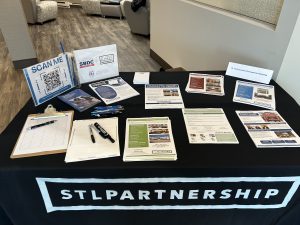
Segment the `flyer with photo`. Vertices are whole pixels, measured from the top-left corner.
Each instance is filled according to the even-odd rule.
[[[182,111],[189,140],[189,144],[239,144],[238,140],[224,112],[222,108],[186,108],[181,110]]]
[[[233,101],[236,102],[252,105],[257,106],[268,109],[275,110],[276,108],[275,95],[275,91],[274,86],[248,82],[241,81],[237,80],[236,83]]]
[[[80,89],[76,89],[66,94],[57,97],[59,98],[59,99],[72,107],[80,112],[84,111],[89,108],[101,102],[99,99],[93,97],[82,90]]]
[[[24,74],[34,102],[35,106],[39,105],[57,96],[74,87],[74,82],[73,75],[70,70],[69,65],[68,59],[66,54],[57,57],[40,63],[27,68],[23,69]]]
[[[145,85],[145,109],[167,109],[184,108],[184,105],[180,90],[180,88],[178,84],[148,84],[150,85]]]
[[[300,138],[281,116],[277,111],[236,111],[237,114],[253,141],[257,148],[280,147],[300,147]]]
[[[118,61],[117,50],[117,46],[115,44],[111,45],[103,46],[91,48],[78,50],[73,51],[77,70],[78,74],[79,80],[81,84],[86,83],[93,82],[93,81],[105,79],[119,75]]]
[[[148,118],[128,118],[126,124],[126,131],[125,146],[123,160],[126,161],[163,161],[176,160],[177,156],[174,141],[172,132],[171,123],[168,117],[152,117]]]
[[[186,92],[191,93],[197,93],[213,95],[217,95],[221,96],[225,95],[224,88],[224,76],[220,75],[201,74],[191,73],[189,76],[189,80],[187,85],[186,88]]]
[[[108,105],[114,103],[133,97],[139,95],[139,93],[134,89],[125,81],[120,77],[110,79],[93,83],[89,85],[92,90],[102,99],[104,103]]]

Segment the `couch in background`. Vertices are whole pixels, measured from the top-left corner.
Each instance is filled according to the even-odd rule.
[[[57,18],[57,13],[58,9],[56,1],[50,1],[30,0],[21,0],[21,1],[23,8],[27,21],[27,23],[33,24],[38,23],[44,23],[45,21],[52,20]]]
[[[137,10],[139,11],[134,12],[131,8],[131,4],[132,0],[125,0],[122,2],[124,13],[124,14],[129,25],[131,32],[137,34],[146,35],[150,35],[150,0],[147,0],[146,3],[145,7],[142,7]]]

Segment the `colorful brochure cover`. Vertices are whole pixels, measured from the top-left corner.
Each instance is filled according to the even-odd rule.
[[[104,101],[104,103],[108,105],[114,103],[133,97],[139,95],[139,93],[134,89],[125,81],[120,77],[110,79],[93,83],[89,85],[92,90]]]
[[[89,108],[101,102],[99,99],[93,97],[82,90],[80,89],[76,89],[64,95],[58,96],[59,99],[64,102],[68,104],[80,112],[84,111]]]
[[[213,95],[217,95],[221,96],[225,95],[224,90],[224,76],[220,75],[201,74],[191,73],[189,77],[189,80],[186,88],[186,92],[191,93],[197,93]]]
[[[237,114],[242,123],[253,141],[257,148],[292,147],[300,147],[300,138],[284,119],[281,116],[277,111],[262,110],[260,111],[236,111]]]
[[[275,90],[274,86],[270,85],[260,84],[248,82],[241,81],[237,80],[236,84],[233,101],[236,102],[252,105],[257,106],[268,109],[274,110],[276,109],[275,94]]]

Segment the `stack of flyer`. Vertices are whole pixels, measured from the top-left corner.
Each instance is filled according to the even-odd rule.
[[[198,93],[205,94],[222,96],[225,95],[224,88],[224,76],[220,75],[201,74],[191,73],[189,76],[189,80],[186,88],[186,92],[191,93]]]
[[[249,82],[241,81],[237,80],[236,84],[233,101],[235,102],[247,104],[257,106],[268,109],[275,110],[276,108],[275,95],[275,91],[274,86]]]
[[[272,147],[270,148],[281,147],[300,147],[300,138],[287,123],[281,116],[277,111],[235,111],[246,129],[253,141],[257,148],[265,148]]]
[[[128,118],[126,124],[126,133],[125,146],[123,158],[123,161],[172,161],[177,160],[177,155],[173,137],[170,119],[167,117],[151,117],[149,118]]]

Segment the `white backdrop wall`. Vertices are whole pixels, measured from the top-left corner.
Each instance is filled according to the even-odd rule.
[[[288,0],[284,2],[283,8],[276,28],[241,16],[185,0],[151,0],[151,36],[150,47],[155,52],[173,67],[177,67],[181,66],[188,70],[225,70],[229,61],[257,66],[274,70],[276,78],[282,62],[292,34],[300,9],[300,0]]]
[[[294,97],[294,98],[298,103],[300,106],[300,50],[300,16],[298,16],[298,18],[292,37],[287,50],[276,81],[292,96]]]

